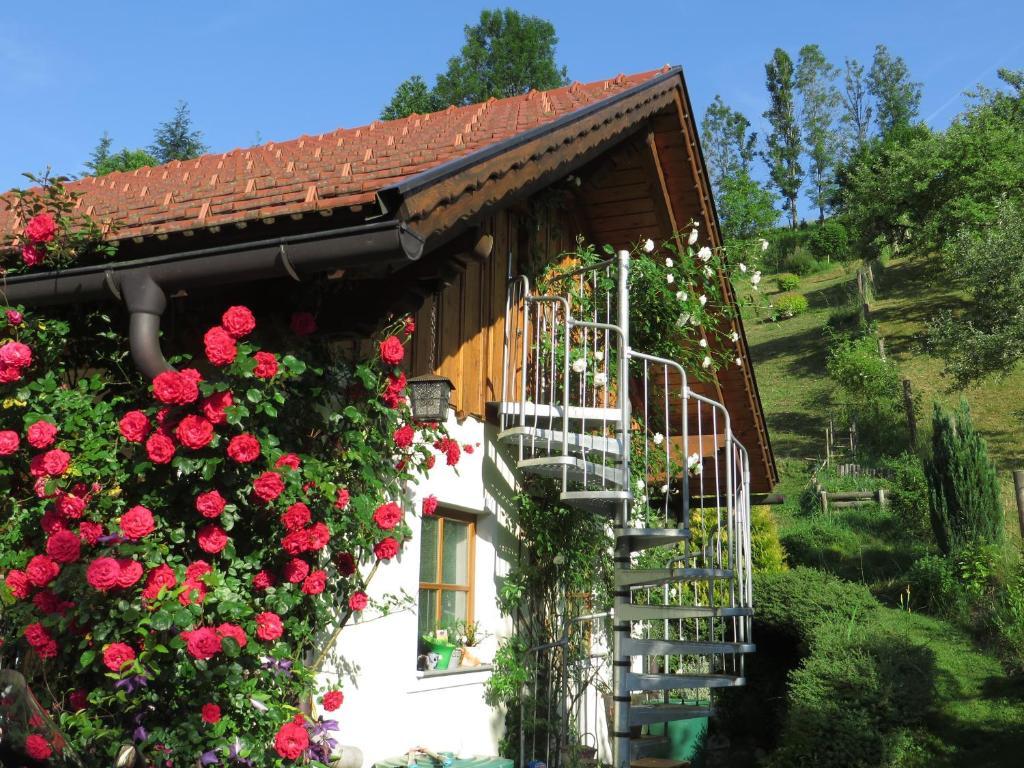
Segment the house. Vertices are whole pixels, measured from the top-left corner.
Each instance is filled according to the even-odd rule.
[[[522,472],[540,468],[562,483],[566,500],[606,507],[614,519],[633,503],[628,480],[611,478],[630,430],[629,397],[578,416],[584,426],[567,429],[575,404],[540,401],[537,388],[527,392],[526,371],[537,351],[525,342],[545,310],[515,280],[529,262],[542,264],[575,247],[575,236],[625,249],[642,237],[666,240],[695,220],[707,245],[722,244],[682,69],[668,68],[421,115],[74,182],[86,213],[118,225],[107,236],[119,245],[116,260],[52,274],[30,274],[7,279],[7,299],[22,303],[119,302],[124,305],[133,360],[150,377],[166,366],[159,333],[173,343],[190,335],[189,304],[241,296],[254,307],[271,306],[298,282],[317,280],[325,297],[317,317],[321,328],[348,338],[363,337],[385,313],[415,316],[411,376],[437,372],[454,384],[447,427],[464,452],[457,468],[441,467],[409,493],[407,503],[416,511],[429,495],[439,500],[438,515],[426,522],[413,518],[414,542],[373,581],[373,591],[416,594],[415,604],[382,617],[366,615],[342,632],[336,660],[323,674],[340,678],[347,696],[340,740],[360,748],[368,765],[421,745],[469,754],[496,755],[505,717],[482,702],[488,665],[442,671],[417,669],[418,637],[446,620],[477,622],[490,636],[477,653],[486,662],[514,624],[496,608],[496,593],[514,555],[515,495]],[[750,587],[741,574],[750,495],[769,494],[778,476],[739,318],[728,321],[738,361],[709,379],[682,381],[685,373],[653,358],[636,357],[643,370],[657,365],[667,388],[683,387],[680,399],[658,403],[685,425],[673,445],[705,467],[699,492],[688,486],[681,503],[721,511],[716,543],[718,562],[680,569],[696,579],[713,579],[704,596],[716,600],[715,578],[726,580],[736,605],[676,606],[679,620],[705,621],[718,645],[706,652],[731,664],[749,650]],[[618,665],[642,691],[743,683],[741,673],[683,677],[661,684],[650,666]],[[652,709],[629,714],[629,695],[619,698],[613,722],[603,723],[599,748],[629,746],[627,725],[658,721]],[[668,583],[662,574],[643,581],[635,572],[616,608],[668,622],[665,606],[629,606],[629,587]],[[674,653],[666,636],[627,656],[665,656]],[[534,449],[543,413],[565,424],[547,430],[545,452]],[[586,453],[618,441],[618,459],[600,462]],[[609,356],[629,357],[628,343],[605,336]],[[14,227],[9,215],[0,215],[0,230]],[[683,541],[682,527],[661,543]],[[727,280],[721,287],[730,302],[736,301]],[[581,328],[600,319],[572,318]],[[613,422],[587,428],[588,418]],[[725,490],[703,489],[704,478]]]

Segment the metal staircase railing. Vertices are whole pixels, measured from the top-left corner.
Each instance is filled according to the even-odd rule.
[[[610,729],[614,768],[626,768],[633,757],[642,756],[650,743],[635,736],[650,724],[708,715],[712,689],[744,685],[744,655],[753,651],[749,482],[749,455],[733,434],[726,406],[694,391],[681,364],[629,349],[629,252],[621,251],[617,258],[569,270],[533,290],[524,276],[510,285],[506,310],[504,361],[499,440],[513,447],[521,471],[560,480],[560,501],[610,518],[614,532],[615,587],[611,679],[613,709]]]

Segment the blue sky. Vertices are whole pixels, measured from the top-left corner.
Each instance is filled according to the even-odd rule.
[[[179,98],[190,102],[195,123],[215,151],[363,124],[375,118],[399,81],[416,72],[431,80],[462,44],[464,24],[475,22],[486,2],[360,4],[325,0],[242,0],[153,2],[62,3],[49,6],[15,3],[0,10],[0,98],[4,114],[0,131],[0,189],[21,185],[20,172],[52,166],[57,172],[78,173],[105,128],[114,137],[115,147],[148,145],[155,125],[170,116]],[[1019,0],[756,1],[590,2],[515,2],[512,7],[551,19],[560,35],[558,58],[582,82],[674,64],[683,64],[698,116],[717,93],[760,127],[766,103],[763,65],[777,45],[795,54],[802,44],[817,41],[835,64],[848,55],[869,63],[876,42],[907,59],[914,78],[925,83],[921,116],[941,128],[965,105],[961,92],[979,82],[995,85],[997,66],[1024,68],[1024,3]]]

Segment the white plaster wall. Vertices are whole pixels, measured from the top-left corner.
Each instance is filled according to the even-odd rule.
[[[398,756],[415,746],[470,755],[496,755],[504,716],[484,703],[484,684],[491,674],[484,670],[428,678],[415,669],[418,624],[415,601],[411,607],[383,616],[370,608],[342,631],[335,656],[325,667],[323,683],[343,689],[346,701],[334,715],[340,723],[339,742],[362,749],[365,767],[385,758]],[[495,599],[501,579],[508,573],[509,557],[514,556],[514,539],[508,532],[508,514],[514,487],[512,471],[495,444],[496,429],[470,417],[459,423],[451,414],[446,425],[454,440],[474,447],[472,455],[464,452],[456,468],[446,467],[442,456],[427,479],[410,489],[409,502],[417,513],[408,517],[414,536],[395,560],[379,569],[369,588],[371,598],[404,591],[415,599],[419,588],[420,502],[426,496],[435,494],[441,505],[477,514],[475,565],[474,617],[491,636],[480,649],[485,657],[492,655],[498,639],[511,633],[511,620],[499,614]]]

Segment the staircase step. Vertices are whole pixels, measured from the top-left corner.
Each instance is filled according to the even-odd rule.
[[[697,581],[724,580],[733,579],[734,571],[729,569],[680,567],[668,569],[634,569],[615,572],[615,585],[622,587],[626,586],[649,587]]]
[[[549,447],[554,450],[561,448],[563,434],[561,430],[540,428],[531,426],[517,426],[502,431],[497,438],[499,442],[517,444],[519,440],[523,440],[524,448],[530,448],[531,444]],[[622,440],[618,438],[569,432],[567,441],[569,453],[580,454],[593,452],[604,453],[617,458],[623,455]]]
[[[689,529],[675,528],[627,528],[616,531],[617,539],[626,539],[631,551],[635,552],[659,546],[672,544],[689,540],[691,536]]]
[[[639,737],[630,738],[630,758],[642,758],[649,757],[654,753],[659,755],[667,752],[670,746],[670,742],[667,736],[655,736],[647,735]]]
[[[537,422],[546,420],[561,427],[561,420],[566,414],[565,406],[528,402],[524,404],[519,402],[499,402],[497,408],[499,415],[525,420],[526,424],[522,424],[518,426],[531,426]],[[622,417],[622,411],[618,408],[610,408],[575,406],[569,406],[567,414],[569,420],[574,422],[578,421],[601,422],[612,424],[621,423]]]
[[[560,501],[568,506],[604,516],[612,516],[620,510],[623,503],[632,499],[632,495],[627,490],[603,490],[599,491],[572,491],[560,493]]]
[[[745,678],[740,676],[721,674],[641,674],[631,673],[626,675],[626,689],[630,691],[645,691],[735,687],[743,686],[746,682]]]
[[[742,617],[753,615],[753,609],[749,607],[728,607],[706,606],[672,605],[628,605],[618,611],[615,616],[616,620],[628,620],[632,621],[674,619]]]
[[[672,640],[628,638],[623,641],[622,649],[623,655],[636,656],[644,655],[653,656],[678,655],[714,655],[747,654],[755,652],[756,646],[752,643],[724,642],[688,640]]]
[[[631,705],[629,709],[629,723],[633,726],[667,722],[704,717],[710,717],[712,713],[712,707],[703,705],[667,704],[653,704]]]
[[[625,474],[622,469],[605,465],[593,463],[574,456],[557,455],[519,460],[517,466],[525,472],[542,477],[561,478],[564,470],[569,481],[574,482],[601,482],[620,487],[623,487]]]

